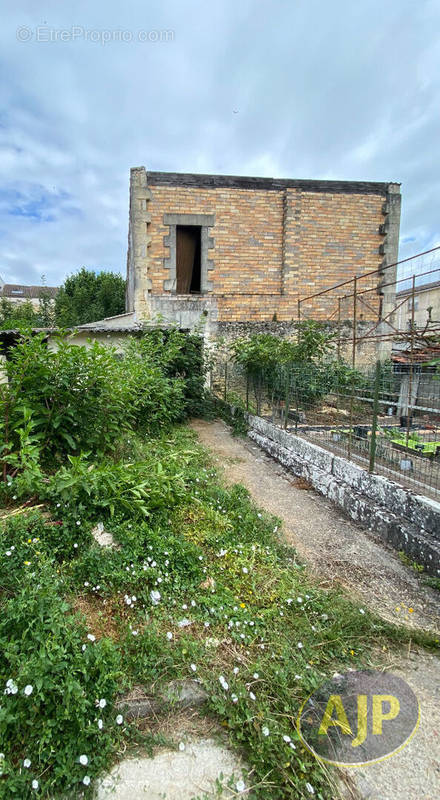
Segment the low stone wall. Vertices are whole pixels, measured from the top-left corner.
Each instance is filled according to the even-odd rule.
[[[423,496],[419,496],[382,476],[371,474],[355,464],[293,434],[279,428],[260,417],[248,415],[249,437],[294,474],[308,480],[317,491],[337,504],[349,517],[365,526],[399,551],[404,551],[411,560],[423,565],[428,573],[436,577],[440,576],[440,503]]]

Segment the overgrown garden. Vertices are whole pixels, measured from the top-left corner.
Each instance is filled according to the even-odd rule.
[[[0,579],[0,798],[34,798],[92,797],[94,781],[123,750],[141,746],[149,751],[161,742],[144,726],[126,722],[115,701],[136,683],[156,690],[173,678],[199,678],[208,693],[206,713],[215,717],[242,753],[251,772],[234,778],[234,791],[250,798],[333,798],[329,772],[303,747],[294,725],[301,703],[329,674],[377,661],[382,648],[398,647],[410,634],[377,618],[335,589],[326,592],[312,581],[294,551],[284,545],[277,520],[254,506],[244,487],[225,488],[210,459],[184,421],[190,416],[204,413],[210,402],[204,393],[204,365],[199,339],[173,331],[154,331],[131,341],[122,355],[98,344],[79,348],[62,336],[55,351],[48,350],[43,336],[24,336],[7,363],[8,383],[0,384],[1,466]],[[111,532],[117,547],[102,549],[91,534],[99,521]],[[412,632],[410,638],[435,647],[432,638]]]

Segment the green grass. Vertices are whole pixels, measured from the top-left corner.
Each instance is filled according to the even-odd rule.
[[[158,687],[177,677],[198,677],[209,693],[206,713],[215,716],[248,763],[252,775],[243,777],[250,799],[311,798],[334,798],[328,772],[302,745],[295,730],[296,716],[304,699],[333,672],[377,663],[379,653],[409,640],[435,648],[439,643],[431,636],[392,626],[353,602],[339,590],[324,591],[314,583],[292,549],[282,544],[279,521],[255,507],[244,487],[224,488],[205,452],[186,428],[180,427],[156,440],[134,437],[118,450],[119,457],[145,463],[145,498],[152,498],[147,517],[139,507],[116,506],[113,513],[94,496],[92,509],[87,507],[83,492],[51,498],[50,516],[31,511],[4,519],[0,532],[0,689],[2,696],[0,715],[1,759],[0,797],[62,798],[65,792],[93,791],[82,782],[86,774],[92,780],[111,764],[122,741],[129,747],[140,739],[136,724],[116,723],[115,698],[135,684]],[[120,549],[101,550],[91,537],[91,527],[101,519],[112,533]],[[8,680],[15,682],[17,693],[3,695]],[[147,468],[152,462],[164,465],[160,476]],[[78,763],[81,754],[88,755],[87,768]],[[164,503],[160,502],[160,481],[164,481]],[[174,491],[172,477],[176,475],[176,464],[180,465]],[[23,692],[27,685],[34,686],[29,696]],[[38,780],[39,790],[32,790],[32,780]],[[96,705],[105,697],[105,709]],[[32,766],[22,766],[27,757]]]

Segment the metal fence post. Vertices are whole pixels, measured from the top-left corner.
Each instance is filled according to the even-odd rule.
[[[413,274],[412,281],[412,286],[411,301],[412,305],[411,312],[411,327],[410,350],[410,365],[408,385],[407,419],[406,424],[406,450],[408,454],[409,446],[410,430],[412,422],[412,404],[413,382],[414,360],[414,345],[415,323],[415,277]]]
[[[381,373],[381,363],[379,359],[376,362],[374,391],[373,400],[372,423],[370,447],[369,467],[369,471],[371,474],[374,470],[376,452],[377,436],[377,426],[379,402],[379,388]]]
[[[356,358],[357,316],[357,275],[353,279],[353,334],[352,345],[352,367],[354,372],[356,364]],[[353,428],[353,411],[354,389],[354,374],[353,374],[350,398],[349,417],[349,428],[348,451],[348,459],[351,460],[351,459]]]
[[[224,392],[224,400],[226,403],[227,393],[227,388],[228,368],[228,363],[229,362],[225,361],[225,373]]]

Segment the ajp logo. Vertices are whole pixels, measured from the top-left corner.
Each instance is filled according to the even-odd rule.
[[[403,679],[391,673],[372,671],[351,671],[328,680],[312,693],[303,705],[297,719],[298,732],[305,746],[319,759],[340,766],[360,766],[382,760],[396,753],[406,745],[418,729],[420,712],[418,701],[413,691]]]

